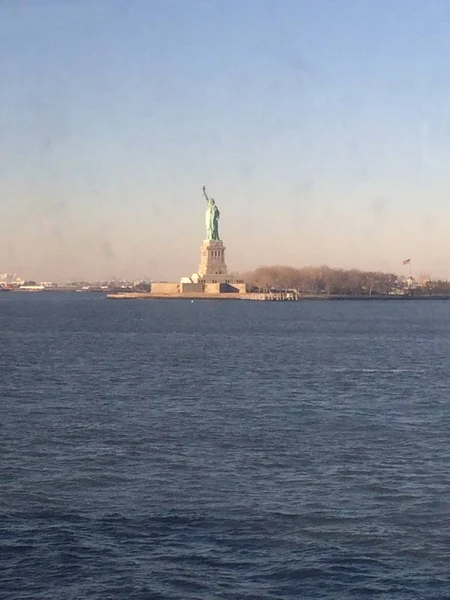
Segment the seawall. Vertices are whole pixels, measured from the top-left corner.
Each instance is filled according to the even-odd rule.
[[[132,293],[125,293],[112,293],[107,295],[107,299],[124,300],[216,300],[239,300],[262,301],[303,301],[307,300],[318,301],[337,301],[341,300],[352,301],[403,301],[426,300],[450,300],[450,296],[438,295],[427,296],[423,295],[374,295],[370,296],[320,295],[301,295],[294,297],[286,297],[285,295],[277,293],[270,294],[258,293],[222,293],[218,294],[208,293],[187,293],[159,294],[146,292]]]
[[[201,300],[210,300],[214,299],[225,300],[237,300],[242,299],[242,296],[246,296],[248,294],[228,293],[213,294],[211,293],[206,294],[204,293],[176,293],[172,294],[140,293],[116,293],[112,294],[108,294],[107,299],[114,299],[129,300],[133,299],[142,300],[159,300],[163,299],[194,300],[192,299]]]

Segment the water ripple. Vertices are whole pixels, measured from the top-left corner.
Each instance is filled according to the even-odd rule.
[[[450,543],[450,412],[449,395],[450,349],[450,304],[421,302],[321,303],[306,302],[278,305],[259,303],[107,302],[99,296],[45,294],[36,296],[5,294],[0,299],[0,400],[0,532],[1,536],[0,597],[5,600],[94,599],[277,599],[318,598],[449,599],[448,550]]]

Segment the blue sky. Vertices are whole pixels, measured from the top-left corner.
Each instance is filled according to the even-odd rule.
[[[450,157],[450,4],[445,0],[378,0],[211,0],[118,1],[0,0],[0,271],[14,270],[28,277],[63,280],[72,277],[131,277],[176,278],[196,271],[204,230],[202,187],[205,183],[221,209],[221,234],[227,246],[229,268],[243,271],[263,264],[320,265],[402,271],[401,259],[412,257],[414,272],[424,271],[436,276],[450,276],[450,215],[448,166]]]

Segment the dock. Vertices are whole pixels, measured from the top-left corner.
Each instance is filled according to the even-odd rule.
[[[254,293],[242,294],[244,300],[263,301],[297,301],[299,298],[297,293],[292,291],[288,291],[284,292],[262,292]]]

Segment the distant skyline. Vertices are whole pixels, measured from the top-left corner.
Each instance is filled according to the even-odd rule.
[[[402,261],[410,257],[414,274],[425,271],[435,277],[450,277],[450,181],[447,172],[450,159],[450,4],[445,0],[379,0],[183,0],[36,1],[28,3],[0,0],[0,270],[44,280],[134,278],[173,279],[196,272],[204,234],[204,202],[201,189],[205,183],[221,210],[220,228],[230,270],[245,271],[265,264],[316,265],[407,273]]]

